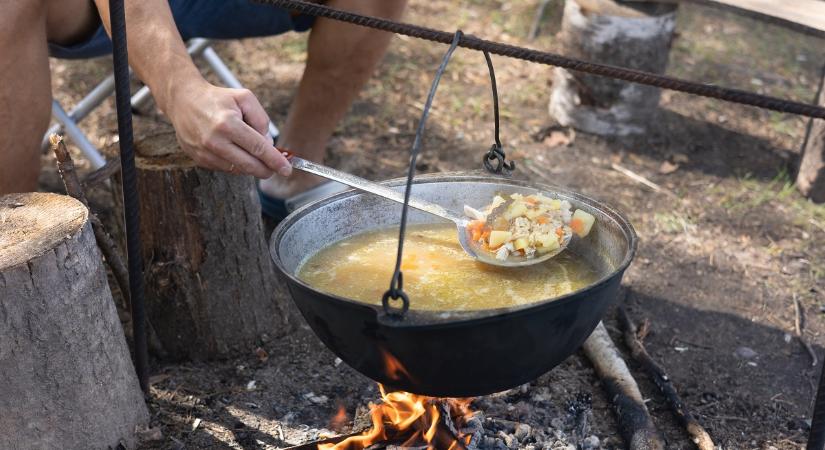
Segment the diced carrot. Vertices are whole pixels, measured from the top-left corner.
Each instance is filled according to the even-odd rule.
[[[472,240],[474,241],[478,241],[482,236],[482,232],[479,230],[481,229],[473,229],[472,232]]]
[[[549,222],[549,218],[546,216],[542,216],[544,215],[537,217],[537,223],[541,224],[545,224]]]
[[[525,197],[523,200],[524,202],[534,206],[538,204],[539,203],[537,199],[530,197]]]
[[[564,235],[564,233],[562,227],[558,227],[555,231],[560,240]]]
[[[577,218],[571,220],[570,225],[571,229],[577,234],[581,234],[584,230],[584,225],[583,221]]]
[[[491,229],[487,228],[483,231],[483,232],[481,236],[484,240],[489,239],[489,238],[491,234]]]

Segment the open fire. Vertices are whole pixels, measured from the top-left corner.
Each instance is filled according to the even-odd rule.
[[[382,403],[370,405],[372,427],[360,435],[352,436],[336,444],[318,444],[318,450],[361,450],[376,444],[392,445],[400,447],[425,447],[440,450],[457,450],[470,448],[476,434],[480,429],[480,422],[471,420],[475,414],[468,408],[473,399],[442,399],[418,395],[405,392],[386,392],[385,388],[379,384]]]

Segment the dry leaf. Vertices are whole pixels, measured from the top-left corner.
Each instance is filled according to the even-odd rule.
[[[543,139],[543,143],[549,147],[553,147],[567,145],[571,144],[571,138],[566,132],[558,130],[554,130],[548,135]]]
[[[259,347],[255,350],[255,352],[260,362],[266,362],[268,359],[268,354],[263,348]]]
[[[675,164],[668,161],[664,161],[659,168],[659,173],[665,175],[670,174],[678,170],[680,166],[678,165],[680,164]]]

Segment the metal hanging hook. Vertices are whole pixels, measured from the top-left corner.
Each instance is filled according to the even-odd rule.
[[[487,64],[491,81],[493,100],[494,126],[494,143],[488,152],[483,156],[483,164],[487,171],[496,174],[502,174],[508,176],[515,168],[515,163],[512,161],[506,161],[506,156],[500,138],[500,119],[499,104],[497,86],[493,64],[489,52],[485,51],[483,53]]]

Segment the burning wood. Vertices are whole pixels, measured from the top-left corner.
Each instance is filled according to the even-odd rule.
[[[421,447],[451,450],[462,450],[467,449],[478,429],[471,421],[474,413],[468,408],[472,399],[441,399],[404,392],[386,392],[383,386],[379,385],[382,399],[382,404],[371,405],[370,413],[372,425],[370,429],[360,434],[352,436],[335,443],[317,443],[317,450],[360,450],[377,447],[412,448]]]

